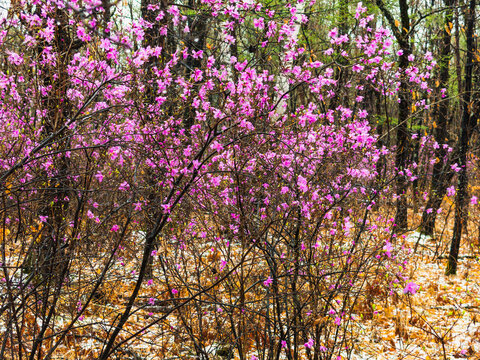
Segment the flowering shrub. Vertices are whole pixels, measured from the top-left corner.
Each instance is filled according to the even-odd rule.
[[[242,358],[266,353],[272,358],[283,352],[315,358],[329,358],[353,351],[354,337],[350,327],[359,317],[359,303],[392,292],[406,279],[394,269],[399,265],[390,237],[394,223],[371,208],[389,193],[379,178],[377,163],[390,152],[377,144],[365,96],[370,91],[395,100],[398,84],[389,30],[368,26],[373,19],[359,3],[350,35],[331,29],[328,47],[311,54],[299,39],[299,29],[309,23],[306,9],[315,3],[288,3],[279,11],[251,1],[201,1],[192,10],[163,2],[142,7],[142,18],[121,27],[100,2],[37,1],[33,7],[25,0],[1,22],[1,45],[6,69],[0,73],[2,96],[0,115],[0,184],[3,190],[1,219],[5,230],[2,266],[5,282],[2,311],[8,315],[5,323],[14,359],[24,352],[48,358],[76,335],[104,341],[92,351],[102,360],[148,332],[160,337],[157,346],[165,356],[205,356],[209,345],[224,342]],[[260,40],[253,54],[240,47],[238,33],[257,33]],[[428,87],[412,56],[412,66],[404,70],[422,90]],[[96,309],[100,297],[121,305],[106,311]],[[97,295],[124,287],[126,296]],[[338,71],[348,74],[348,80],[340,84]],[[403,292],[415,293],[410,282]],[[172,46],[174,36],[182,40]],[[79,323],[86,330],[78,334]]]

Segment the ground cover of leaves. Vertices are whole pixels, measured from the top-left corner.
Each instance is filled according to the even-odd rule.
[[[420,359],[480,359],[480,269],[479,246],[477,238],[477,229],[472,223],[469,234],[465,235],[461,247],[457,276],[445,276],[449,244],[452,235],[453,223],[447,212],[446,216],[441,216],[439,222],[443,227],[434,238],[422,236],[416,231],[408,233],[403,239],[405,249],[412,252],[409,257],[409,274],[411,280],[420,286],[416,294],[393,296],[389,301],[376,305],[373,319],[365,321],[360,321],[356,324],[361,328],[359,341],[363,350],[352,357],[356,359],[403,359],[407,360]]]
[[[416,294],[404,294],[401,289],[391,296],[374,303],[360,303],[358,311],[353,317],[353,331],[358,342],[350,358],[355,360],[376,359],[451,359],[480,359],[480,260],[476,226],[470,226],[471,232],[465,235],[462,244],[457,276],[446,277],[445,272],[449,241],[453,224],[442,216],[438,221],[446,226],[433,238],[422,236],[414,230],[397,239],[395,246],[408,260],[408,274],[411,281],[420,286]],[[137,308],[116,341],[121,342],[138,332],[139,336],[119,347],[117,354],[126,359],[156,359],[165,358],[166,354],[182,359],[195,359],[195,354],[183,346],[181,329],[192,319],[196,321],[195,312],[185,308],[182,312],[170,311],[176,304],[171,295],[172,290],[157,269],[154,273],[155,283],[146,286],[135,304]],[[126,302],[136,279],[134,261],[118,261],[98,296],[59,347],[55,359],[94,359],[99,355],[113,319]],[[199,340],[204,346],[209,359],[218,360],[229,358],[221,355],[220,344],[215,343],[214,334],[222,329],[208,327],[208,323],[218,319],[220,309],[213,305],[207,308],[202,320],[206,324],[205,331],[199,334]],[[55,329],[60,332],[76,314],[76,305],[63,298],[59,306],[64,308],[63,315],[55,319]],[[204,269],[209,262],[217,262],[216,255],[210,251],[211,245],[205,242],[204,254],[196,257],[206,262],[201,265]],[[212,274],[203,286],[208,286],[216,280]],[[176,293],[178,299],[187,298],[191,293]],[[156,320],[156,325],[145,330],[142,326]],[[35,323],[31,314],[31,320],[32,329],[41,325]],[[370,307],[372,311],[365,313],[365,307]],[[233,359],[239,359],[238,355],[233,352]],[[161,250],[167,256],[167,248]],[[234,259],[236,249],[232,249]],[[91,271],[101,271],[92,267]]]
[[[411,280],[421,287],[415,295],[397,295],[384,302],[373,305],[374,310],[372,319],[358,318],[355,324],[358,337],[359,349],[351,357],[358,360],[371,359],[480,359],[480,263],[472,253],[471,249],[464,246],[459,263],[459,275],[450,278],[445,275],[446,261],[445,256],[439,255],[439,244],[433,239],[418,237],[418,232],[405,238],[405,249],[414,249],[419,239],[416,253],[411,254],[409,266]],[[146,332],[141,341],[135,341],[129,348],[132,352],[154,359],[160,348],[172,350],[179,345],[174,337],[162,338],[161,332]],[[85,350],[84,356],[94,356],[99,345],[90,337],[78,345]],[[135,318],[153,316],[154,307],[147,308],[133,316],[128,326],[131,333],[136,329]],[[181,325],[181,321],[173,315],[169,317],[168,324],[173,327]],[[215,355],[217,349],[210,347],[211,357],[221,359]],[[157,291],[150,289],[152,296]],[[84,321],[95,321],[87,317]]]

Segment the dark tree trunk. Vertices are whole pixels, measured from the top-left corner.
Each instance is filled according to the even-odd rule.
[[[444,161],[447,154],[446,150],[442,145],[448,142],[448,127],[450,122],[449,113],[449,105],[448,98],[441,101],[441,88],[448,89],[450,64],[451,56],[451,32],[450,25],[453,19],[453,7],[456,0],[445,0],[446,11],[442,33],[439,64],[439,73],[437,91],[437,99],[438,104],[435,108],[434,118],[436,122],[436,127],[434,127],[434,134],[436,142],[441,146],[435,151],[436,161],[433,167],[432,177],[428,202],[422,217],[421,229],[422,233],[429,235],[433,235],[437,212],[440,207],[448,186],[453,176],[453,172],[450,166],[452,161]],[[426,209],[431,209],[428,213]]]
[[[72,250],[73,242],[68,242],[64,240],[65,231],[68,225],[66,220],[69,207],[68,195],[70,195],[71,185],[69,178],[71,171],[70,159],[65,154],[69,147],[69,136],[65,137],[52,146],[52,151],[59,152],[52,162],[53,174],[49,174],[47,170],[40,173],[42,183],[41,188],[41,201],[38,211],[39,215],[45,216],[46,220],[42,226],[39,241],[33,245],[32,251],[25,260],[26,270],[33,271],[35,278],[36,317],[41,320],[42,325],[35,336],[29,358],[33,360],[36,356],[40,357],[45,333],[57,311],[57,303],[63,283],[72,259]],[[41,71],[39,78],[43,85],[52,89],[47,95],[40,98],[41,108],[46,110],[47,115],[42,121],[43,129],[41,135],[46,138],[57,131],[65,125],[65,119],[71,118],[73,109],[66,92],[69,84],[67,68],[74,51],[78,48],[68,29],[68,17],[64,9],[57,9],[55,15],[57,25],[55,29],[54,48],[57,53],[57,63],[56,67],[47,64],[40,67]],[[37,48],[38,53],[42,53],[46,45],[40,41]]]
[[[397,198],[395,222],[397,226],[397,230],[406,230],[408,226],[407,201],[406,193],[408,189],[408,179],[404,173],[409,153],[409,141],[408,120],[410,113],[410,95],[406,75],[402,73],[400,83],[400,90],[399,95],[400,101],[398,111],[397,144],[395,158],[395,166],[399,173],[396,180],[396,188]],[[411,52],[409,40],[410,21],[408,11],[408,5],[407,0],[399,0],[402,30],[399,42],[400,47],[403,52],[399,60],[399,67],[404,71],[408,66],[409,62],[408,57]]]
[[[456,200],[454,234],[452,238],[446,273],[448,275],[455,275],[457,271],[457,264],[461,238],[463,229],[466,225],[468,217],[466,210],[467,191],[468,179],[466,163],[467,163],[468,142],[473,129],[473,118],[471,114],[472,105],[471,101],[473,70],[473,57],[475,49],[474,37],[475,17],[475,10],[476,0],[470,0],[470,5],[465,15],[465,21],[467,24],[466,38],[467,42],[467,56],[465,66],[465,83],[464,92],[462,100],[463,112],[460,133],[460,141],[459,164],[461,168],[459,174]]]
[[[408,226],[408,210],[406,193],[408,189],[408,180],[404,173],[409,155],[409,137],[408,122],[411,106],[411,101],[407,78],[403,71],[408,67],[409,63],[408,57],[411,53],[410,40],[410,20],[408,12],[409,8],[407,0],[399,0],[400,15],[401,21],[400,23],[401,29],[398,29],[394,16],[386,7],[382,0],[376,0],[376,3],[380,10],[387,20],[402,52],[398,64],[402,72],[400,78],[398,116],[396,139],[397,144],[395,158],[395,168],[398,173],[396,179],[396,194],[397,196],[395,222],[396,226],[396,231],[406,230]]]
[[[154,105],[157,91],[157,84],[151,80],[155,77],[152,74],[153,67],[159,65],[161,61],[165,61],[168,55],[166,50],[167,44],[166,37],[160,34],[160,27],[168,25],[168,14],[159,22],[156,19],[160,11],[166,12],[168,5],[168,0],[141,0],[141,14],[142,18],[154,25],[145,31],[145,37],[143,43],[144,47],[162,47],[161,59],[152,56],[145,64],[145,83],[147,87],[145,103]],[[153,256],[148,256],[145,273],[145,277],[149,279],[153,277]],[[156,174],[149,168],[146,177],[151,188],[155,189],[156,183]],[[154,190],[146,197],[149,202],[155,202]],[[149,5],[155,5],[160,4],[160,9],[154,10],[149,9]],[[152,122],[147,112],[144,118],[146,122]],[[157,242],[154,238],[152,246],[155,250],[157,247]],[[171,29],[169,29],[167,35],[170,33]]]

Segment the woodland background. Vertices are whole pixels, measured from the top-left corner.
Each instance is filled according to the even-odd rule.
[[[480,358],[479,281],[480,215],[478,205],[480,59],[476,0],[378,0],[361,3],[294,0],[152,0],[112,2],[108,0],[16,0],[3,5],[0,38],[0,359],[429,359]]]

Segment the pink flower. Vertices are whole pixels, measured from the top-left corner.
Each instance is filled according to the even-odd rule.
[[[335,28],[331,30],[330,29],[329,36],[331,38],[336,38],[338,34],[338,30],[339,29]]]
[[[451,169],[455,171],[455,172],[459,172],[461,169],[461,167],[456,163],[452,165],[451,164]]]
[[[454,186],[450,186],[452,187],[447,188],[447,196],[451,197],[455,195],[456,191]]]
[[[77,29],[77,35],[79,39],[85,42],[89,42],[91,40],[91,36],[88,34],[83,26],[79,26]]]
[[[300,190],[304,192],[308,191],[307,179],[300,175],[298,178],[297,183],[298,187],[299,185]]]
[[[385,250],[385,255],[390,258],[391,257],[391,253],[393,249],[393,247],[390,242],[387,242],[385,246],[383,248],[384,252]]]
[[[472,196],[470,200],[470,203],[473,205],[477,204],[478,200],[479,199],[475,196]]]
[[[269,287],[273,282],[273,279],[270,277],[268,277],[263,283],[265,287]]]
[[[337,326],[341,325],[341,319],[340,317],[336,317],[334,321],[334,322]]]
[[[253,24],[255,28],[263,29],[265,25],[264,23],[264,19],[260,17],[261,18],[258,18],[253,20]]]
[[[115,224],[115,225],[112,226],[110,230],[112,232],[117,232],[119,230],[119,226]]]
[[[352,67],[352,71],[357,72],[359,72],[363,70],[364,68],[364,66],[359,64],[354,64]]]
[[[311,337],[304,345],[307,349],[311,349],[314,345],[314,341]]]
[[[358,116],[360,119],[364,119],[365,118],[368,116],[368,112],[364,109],[362,110],[360,110],[358,114]]]
[[[201,50],[198,51],[192,50],[192,57],[195,59],[199,59],[203,58],[203,51]]]
[[[365,7],[363,7],[363,3],[361,2],[360,1],[357,5],[355,16],[356,19],[359,19],[361,15],[367,11],[367,8]]]
[[[403,291],[405,295],[406,294],[414,294],[418,291],[419,287],[420,286],[412,282],[409,282],[405,287]]]
[[[178,293],[178,290],[173,288],[171,291],[172,294],[174,295]]]
[[[95,176],[97,180],[97,181],[101,183],[103,180],[103,174],[101,172],[97,172],[97,174],[95,174]]]
[[[41,222],[44,223],[47,221],[48,217],[49,216],[44,216],[40,215],[39,217]]]
[[[13,52],[7,51],[8,57],[8,61],[13,64],[16,65],[21,65],[23,62],[23,58],[19,55],[18,54]]]
[[[125,181],[121,184],[120,185],[118,189],[122,191],[128,191],[130,188],[129,183],[128,185],[127,181]]]

